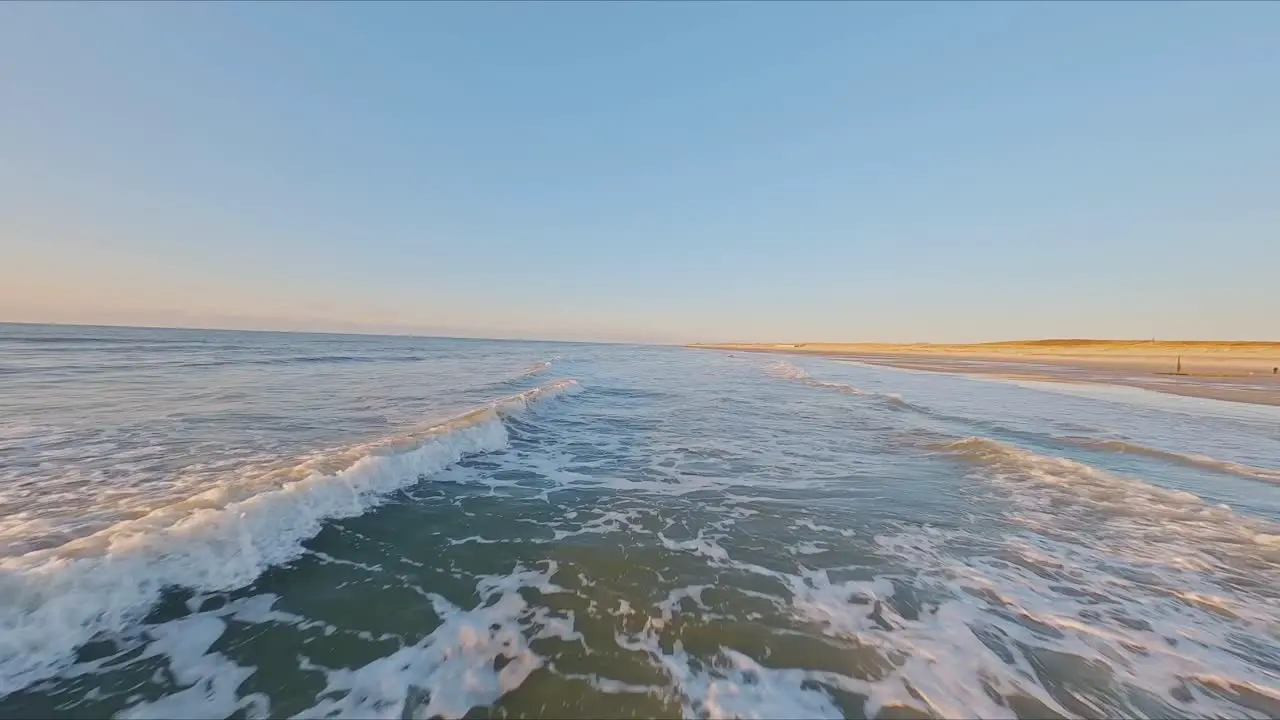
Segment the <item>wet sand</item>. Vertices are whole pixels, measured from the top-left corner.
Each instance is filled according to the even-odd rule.
[[[1159,342],[1141,341],[1033,341],[968,345],[941,345],[837,344],[833,343],[696,345],[691,347],[737,351],[814,355],[914,370],[987,375],[1020,380],[1124,385],[1178,395],[1280,406],[1280,343]]]

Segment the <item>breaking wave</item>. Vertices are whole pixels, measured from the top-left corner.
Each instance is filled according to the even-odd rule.
[[[580,388],[575,380],[562,380],[500,399],[453,419],[418,431],[326,453],[249,478],[231,478],[225,485],[60,546],[0,560],[0,697],[56,673],[78,647],[101,633],[120,631],[143,617],[169,586],[207,592],[230,590],[250,583],[267,568],[289,562],[303,554],[303,542],[317,534],[328,520],[358,516],[385,501],[387,496],[449,466],[466,456],[500,450],[509,443],[502,417],[525,410],[539,401]]]
[[[773,377],[795,381],[807,386],[853,395],[865,396],[882,402],[886,405],[901,410],[912,410],[923,413],[928,413],[929,411],[905,400],[897,394],[883,393],[867,391],[846,383],[822,380],[812,377],[808,372],[785,361],[780,361],[772,365],[766,370],[767,374]]]
[[[507,382],[514,382],[545,373],[552,368],[553,359],[536,363],[523,370],[509,378]]]
[[[1280,470],[1256,467],[1197,454],[1184,454],[1120,440],[1069,436],[1054,438],[1059,442],[1087,449],[1100,450],[1124,454],[1139,455],[1168,461],[1188,466],[1224,472],[1248,478],[1260,479],[1272,482],[1280,482]]]
[[[1264,519],[1236,513],[1225,505],[1212,505],[1193,493],[1153,485],[1138,478],[1117,475],[1065,458],[1045,456],[987,438],[971,437],[937,446],[939,450],[968,459],[986,468],[984,479],[997,485],[1006,499],[1016,506],[1018,523],[1034,531],[1075,538],[1081,528],[1096,524],[1098,516],[1107,520],[1093,531],[1097,538],[1111,537],[1107,552],[1124,554],[1127,561],[1139,561],[1148,565],[1223,575],[1231,582],[1250,586],[1249,576],[1260,571],[1280,573],[1280,530]]]

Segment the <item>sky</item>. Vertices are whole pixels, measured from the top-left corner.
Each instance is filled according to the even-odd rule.
[[[1280,339],[1280,3],[821,2],[471,3],[34,3],[0,2],[0,321],[353,331],[623,341],[971,341],[1055,337]]]

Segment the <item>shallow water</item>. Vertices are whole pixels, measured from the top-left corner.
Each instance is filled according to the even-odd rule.
[[[1280,409],[1169,396],[1139,390],[1022,384],[835,362],[668,348],[348,336],[0,325],[0,716],[240,717],[631,716],[759,717],[1280,716]]]

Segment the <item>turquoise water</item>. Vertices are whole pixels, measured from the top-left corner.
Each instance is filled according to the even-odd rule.
[[[0,325],[0,716],[9,717],[633,717],[1280,716],[1280,412],[1275,408],[1184,398],[1122,388],[1027,385],[834,361],[671,348],[358,336]]]

